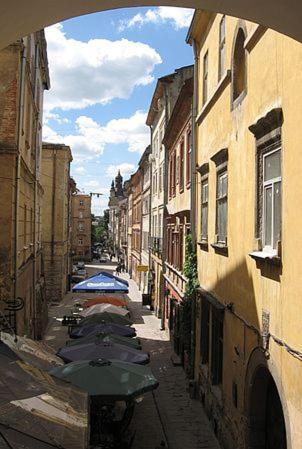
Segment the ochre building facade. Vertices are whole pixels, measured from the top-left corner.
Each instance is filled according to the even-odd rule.
[[[57,302],[61,301],[68,290],[72,266],[71,265],[71,193],[70,166],[72,159],[71,151],[68,146],[57,144],[43,143],[42,152],[42,184],[44,192],[43,199],[42,230],[46,297],[48,302]]]
[[[44,31],[40,31],[19,40],[0,52],[0,189],[1,193],[0,240],[0,310],[7,316],[7,308],[3,301],[19,298],[24,305],[21,311],[10,315],[8,320],[19,334],[37,338],[41,338],[47,319],[47,312],[43,286],[44,282],[42,268],[42,229],[41,225],[43,189],[41,183],[40,169],[41,165],[42,129],[43,91],[49,88],[48,66]]]
[[[197,83],[196,147],[198,171],[195,175],[197,195],[195,206],[197,213],[198,268],[200,285],[196,305],[196,342],[195,375],[199,396],[204,403],[218,437],[225,448],[274,449],[300,449],[302,445],[302,351],[301,340],[302,322],[300,310],[301,297],[300,206],[302,199],[302,178],[299,170],[301,130],[299,125],[302,112],[301,95],[297,95],[302,83],[302,54],[301,45],[286,37],[252,23],[202,11],[196,11],[187,39],[195,48]]]

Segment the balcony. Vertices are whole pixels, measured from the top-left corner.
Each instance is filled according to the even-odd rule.
[[[150,240],[150,248],[152,252],[158,254],[162,254],[163,240],[161,237],[151,237]]]

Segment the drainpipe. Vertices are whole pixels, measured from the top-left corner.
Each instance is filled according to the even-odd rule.
[[[56,179],[57,159],[57,150],[54,150],[53,157],[53,172],[52,193],[52,210],[51,215],[52,213],[51,226],[51,263],[53,266],[54,259],[54,255],[55,235],[55,230],[54,232],[55,224],[55,210],[56,190]]]
[[[196,227],[197,223],[196,218],[196,165],[197,161],[196,134],[196,122],[198,102],[198,73],[199,57],[197,51],[196,45],[196,41],[193,39],[194,63],[194,86],[193,90],[192,113],[192,120],[191,145],[192,149],[191,158],[191,188],[190,192],[191,196],[190,200],[191,200],[190,214],[191,230],[192,238],[194,247],[196,247],[197,237],[197,231]]]
[[[191,134],[192,138],[191,170],[191,205],[190,209],[191,213],[190,219],[191,223],[191,229],[192,241],[194,249],[197,250],[197,223],[196,216],[197,196],[196,180],[197,150],[198,152],[196,134],[196,122],[198,103],[198,75],[199,57],[195,40],[193,40],[194,62],[194,82],[192,108],[192,130]],[[191,368],[191,378],[194,379],[195,375],[195,361],[196,339],[196,298],[194,294],[194,298],[191,311],[191,358],[190,362]]]
[[[38,189],[38,182],[37,178],[38,174],[38,157],[40,154],[40,150],[38,153],[38,148],[40,143],[38,137],[38,126],[40,114],[37,108],[36,117],[36,121],[34,122],[36,127],[35,140],[34,144],[35,146],[35,156],[34,179],[34,201],[33,224],[33,237],[34,235],[33,244],[33,322],[34,340],[37,336],[37,298],[36,291],[37,277],[36,273],[37,261],[37,241],[36,237],[37,225],[37,207],[38,197],[37,193]],[[40,44],[36,43],[35,48],[35,71],[33,91],[34,93],[34,104],[36,105],[37,94],[36,90],[37,84],[37,76],[39,65],[39,45]]]
[[[149,157],[149,161],[150,165],[149,172],[150,177],[149,190],[150,194],[149,197],[149,239],[148,246],[149,252],[148,250],[149,264],[149,273],[151,273],[152,263],[151,252],[151,248],[150,241],[151,243],[152,222],[152,177],[153,173],[152,170],[153,166],[152,157],[153,152],[152,148],[153,138],[153,128],[151,124],[149,127],[150,128],[151,150]],[[148,287],[148,292],[151,296],[151,292],[149,290],[149,285]]]
[[[166,265],[167,239],[163,238],[166,227],[167,212],[168,192],[168,163],[167,165],[168,157],[168,151],[165,145],[164,152],[165,150],[164,163],[164,182],[163,219],[163,226],[162,230],[163,234],[162,241],[162,271],[163,277],[166,272]],[[165,289],[164,287],[165,283],[164,276],[162,280],[161,303],[161,329],[164,330],[165,328],[165,317],[166,313],[165,300]],[[165,111],[165,130],[168,124],[169,116],[169,112],[168,93],[166,84],[164,84]]]
[[[18,246],[19,224],[19,212],[20,194],[19,196],[21,156],[20,150],[22,131],[23,124],[24,118],[24,86],[25,78],[26,56],[26,49],[24,45],[23,40],[21,40],[22,52],[21,58],[20,77],[19,95],[18,116],[17,141],[17,151],[15,165],[15,186],[14,199],[15,203],[14,218],[14,239],[15,243],[14,248],[14,293],[14,300],[16,300],[18,293]],[[17,329],[16,312],[14,312],[14,329],[16,335]]]

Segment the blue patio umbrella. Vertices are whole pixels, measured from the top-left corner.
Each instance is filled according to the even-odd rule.
[[[135,329],[128,326],[121,325],[112,323],[96,323],[92,324],[88,324],[84,326],[77,326],[72,329],[70,333],[70,338],[79,338],[84,337],[90,335],[96,335],[100,333],[115,334],[127,337],[135,337],[136,333]]]
[[[66,363],[82,360],[92,360],[101,358],[104,359],[110,359],[119,360],[125,362],[140,364],[145,364],[149,363],[149,355],[145,352],[110,341],[95,340],[95,341],[72,346],[66,346],[59,349],[57,355]]]
[[[73,292],[84,293],[115,293],[128,293],[129,284],[126,280],[122,279],[111,274],[106,272],[100,272],[96,274],[75,285],[72,289]]]

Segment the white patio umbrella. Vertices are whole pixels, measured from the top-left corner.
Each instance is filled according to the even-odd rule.
[[[100,303],[102,304],[97,304],[90,307],[84,310],[80,313],[81,316],[86,317],[96,314],[106,312],[117,314],[123,316],[129,316],[129,312],[127,309],[110,304],[104,303]]]

